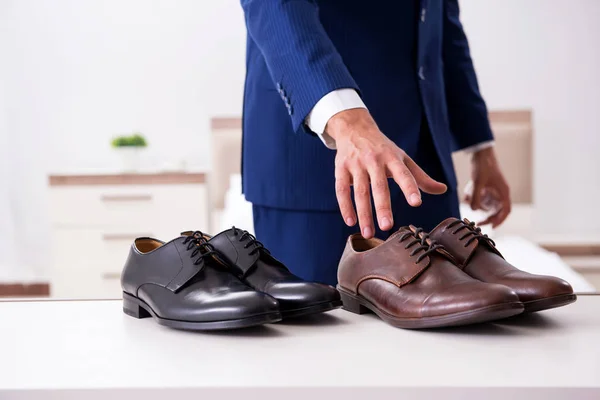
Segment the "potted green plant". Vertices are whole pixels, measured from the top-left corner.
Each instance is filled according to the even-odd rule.
[[[113,138],[111,145],[120,154],[123,170],[129,172],[136,172],[139,168],[141,151],[147,147],[147,142],[142,133],[136,132],[130,135],[123,135]]]

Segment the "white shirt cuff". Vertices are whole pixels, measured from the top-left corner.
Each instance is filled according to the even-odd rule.
[[[336,149],[335,140],[325,132],[325,128],[330,118],[342,111],[358,108],[367,108],[358,94],[354,89],[346,88],[344,89],[338,89],[328,93],[319,100],[305,119],[305,121],[310,130],[317,134],[328,149]]]
[[[487,141],[483,142],[467,147],[461,150],[468,154],[472,154],[477,152],[494,146],[494,140],[489,140],[491,141]]]

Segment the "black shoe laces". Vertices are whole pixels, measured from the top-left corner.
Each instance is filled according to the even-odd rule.
[[[187,244],[187,251],[193,250],[190,255],[190,258],[194,258],[199,254],[201,255],[194,261],[194,265],[198,265],[202,263],[203,259],[209,256],[217,255],[213,246],[205,240],[203,233],[200,231],[195,231],[189,236],[184,239],[183,244]]]
[[[413,239],[405,245],[405,249],[408,249],[416,244],[420,244],[414,248],[410,254],[411,257],[415,255],[420,252],[422,252],[418,257],[416,261],[417,265],[423,258],[439,249],[443,249],[442,245],[434,240],[430,239],[428,233],[424,232],[422,228],[416,228],[414,232],[411,230],[403,234],[400,238],[400,242],[403,242],[412,236]]]
[[[261,250],[261,249],[268,254],[270,254],[269,250],[265,248],[265,247],[261,242],[257,240],[255,236],[249,233],[248,231],[239,229],[234,226],[233,225],[232,229],[235,236],[240,236],[239,239],[240,242],[248,241],[244,246],[245,250],[254,244],[254,247],[249,254],[252,255]]]
[[[466,219],[464,220],[458,220],[454,221],[447,226],[447,229],[458,226],[451,234],[457,234],[462,230],[466,230],[463,235],[459,237],[459,241],[461,241],[468,237],[470,237],[463,246],[466,247],[472,242],[476,240],[483,239],[491,245],[495,247],[495,242],[485,234],[481,233],[481,228],[476,226],[476,223]]]

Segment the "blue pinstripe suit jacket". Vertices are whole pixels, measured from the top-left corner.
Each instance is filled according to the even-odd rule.
[[[336,210],[337,204],[334,189],[334,151],[328,149],[305,127],[304,120],[318,100],[331,91],[342,88],[353,88],[357,90],[383,132],[411,156],[418,151],[420,127],[423,116],[427,118],[435,147],[429,162],[441,162],[447,184],[454,187],[456,183],[451,157],[452,151],[492,139],[485,103],[480,95],[466,37],[459,19],[459,8],[456,0],[241,0],[247,27],[247,72],[245,86],[243,118],[243,185],[246,198],[254,204],[289,209],[316,210]],[[399,189],[393,186],[392,195]]]

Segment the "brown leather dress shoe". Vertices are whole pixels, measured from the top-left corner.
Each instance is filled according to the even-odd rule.
[[[472,277],[484,282],[501,284],[512,288],[518,295],[525,307],[525,312],[534,312],[566,305],[577,300],[570,283],[556,277],[531,274],[518,269],[506,261],[496,247],[492,239],[481,233],[481,229],[466,219],[462,221],[455,218],[448,218],[431,231],[431,238],[439,242],[455,259],[460,268]]]
[[[522,313],[523,306],[515,292],[506,286],[481,282],[472,278],[455,266],[450,255],[443,250],[442,246],[429,239],[422,229],[411,226],[400,229],[385,241],[377,239],[365,239],[358,234],[349,237],[338,268],[339,289],[345,310],[361,314],[371,310],[390,325],[403,328],[429,328],[462,325],[499,319]]]

